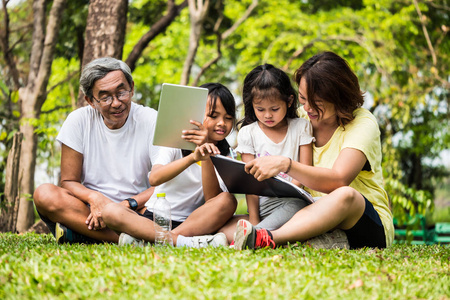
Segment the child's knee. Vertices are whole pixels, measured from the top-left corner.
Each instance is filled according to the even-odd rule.
[[[218,195],[221,196],[223,200],[222,200],[224,204],[225,207],[233,211],[233,214],[237,208],[237,201],[236,197],[232,194],[228,192],[222,192],[222,193]]]

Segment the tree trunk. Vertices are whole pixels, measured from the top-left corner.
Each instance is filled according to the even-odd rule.
[[[16,232],[16,226],[19,203],[19,196],[18,198],[19,190],[19,162],[21,150],[21,146],[23,134],[19,132],[13,136],[13,144],[8,156],[7,161],[4,196],[5,196],[5,202],[0,204],[0,232]]]
[[[107,56],[121,59],[122,55],[126,29],[128,2],[127,0],[91,0],[89,6],[85,36],[85,44],[82,61],[82,67],[94,59]],[[77,107],[81,107],[86,105],[82,91],[79,92]]]
[[[189,0],[188,3],[189,3],[190,21],[191,21],[189,45],[188,53],[184,64],[180,82],[180,84],[184,85],[188,85],[192,66],[194,62],[196,54],[199,44],[202,29],[204,21],[209,10],[210,1],[208,0],[197,1],[193,0]]]
[[[34,21],[32,43],[32,50],[30,60],[30,70],[26,86],[23,88],[19,89],[19,102],[21,105],[21,120],[20,131],[24,136],[20,160],[20,166],[19,177],[21,177],[19,210],[17,220],[17,231],[22,232],[26,231],[34,222],[34,209],[31,197],[34,190],[34,177],[36,161],[37,135],[34,133],[35,127],[31,122],[39,117],[41,108],[46,99],[47,95],[46,91],[50,75],[56,41],[62,14],[66,0],[54,0],[49,14],[47,26],[45,25],[46,15],[46,0],[35,0],[33,4]]]

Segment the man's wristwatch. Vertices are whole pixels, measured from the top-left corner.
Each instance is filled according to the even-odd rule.
[[[124,200],[128,201],[130,208],[131,209],[134,211],[136,211],[137,207],[138,209],[138,204],[136,200],[133,198],[128,198]]]

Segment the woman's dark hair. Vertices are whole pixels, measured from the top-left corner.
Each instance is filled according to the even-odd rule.
[[[236,114],[236,107],[234,98],[228,88],[223,85],[219,83],[207,83],[200,86],[200,87],[208,89],[208,96],[211,102],[209,109],[209,111],[205,113],[209,116],[213,114],[216,108],[216,103],[219,98],[224,107],[227,114],[233,117],[233,127],[235,126]],[[218,142],[216,146],[220,151],[222,155],[229,155],[230,146],[226,139],[222,139],[224,140]],[[183,156],[187,156],[185,154],[185,150],[183,150]],[[190,150],[189,153],[186,152],[188,155],[192,152]]]
[[[243,99],[245,114],[243,119],[238,122],[241,126],[241,127],[257,121],[253,106],[253,100],[256,99],[261,100],[265,99],[278,98],[286,102],[287,106],[287,110],[286,117],[291,118],[298,118],[297,108],[298,109],[297,93],[291,83],[289,76],[283,71],[270,64],[265,64],[256,67],[245,77],[243,87]],[[289,101],[293,100],[291,105],[289,108]]]
[[[364,103],[364,93],[361,91],[357,77],[351,69],[346,60],[332,52],[323,52],[312,57],[303,63],[295,72],[294,77],[294,81],[299,85],[302,78],[304,78],[306,83],[307,100],[311,108],[322,114],[323,112],[315,102],[318,99],[329,102],[335,105],[336,115],[337,121],[339,125],[344,126],[353,120],[353,111]]]

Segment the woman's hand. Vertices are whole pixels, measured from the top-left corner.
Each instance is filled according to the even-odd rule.
[[[206,143],[200,146],[197,146],[193,154],[194,156],[194,160],[197,161],[203,161],[209,159],[210,156],[220,154],[219,150],[214,144],[210,143]]]
[[[246,163],[245,167],[245,171],[250,174],[254,176],[258,181],[262,181],[269,178],[277,175],[281,172],[286,171],[288,167],[290,162],[289,158],[282,156],[263,156],[265,157],[260,157],[250,161]]]
[[[208,132],[206,128],[199,122],[191,120],[190,123],[197,126],[198,128],[199,129],[183,130],[182,133],[182,138],[187,141],[195,144],[198,146],[205,144],[207,141]]]

